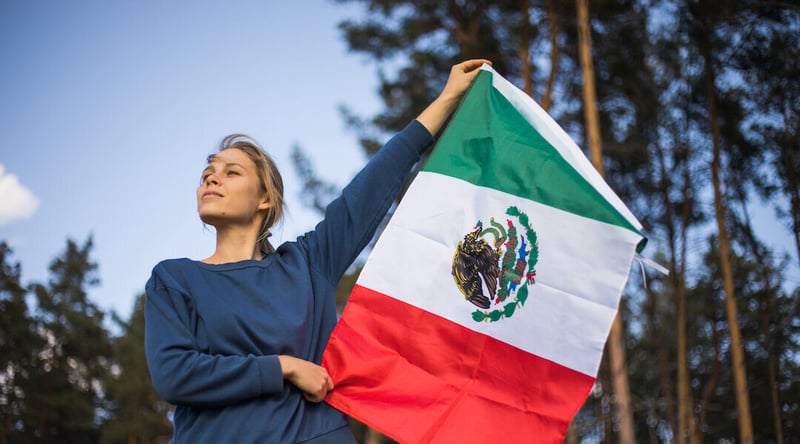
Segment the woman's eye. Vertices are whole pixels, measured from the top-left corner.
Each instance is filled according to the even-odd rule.
[[[236,171],[231,170],[227,173],[229,176],[234,175],[238,175],[240,174]]]

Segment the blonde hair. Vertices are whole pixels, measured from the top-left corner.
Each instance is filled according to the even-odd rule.
[[[247,135],[237,133],[226,136],[219,144],[218,152],[233,148],[238,149],[245,153],[254,162],[262,191],[267,194],[267,199],[271,204],[267,211],[259,231],[257,241],[262,253],[266,254],[275,251],[268,239],[271,235],[270,229],[282,219],[284,211],[284,187],[281,175],[273,160],[253,138]],[[214,155],[209,156],[209,162],[213,159]]]

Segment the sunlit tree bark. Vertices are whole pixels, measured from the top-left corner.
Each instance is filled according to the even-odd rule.
[[[588,0],[577,0],[578,29],[579,33],[579,53],[584,82],[583,91],[586,129],[592,162],[600,174],[604,175],[602,160],[602,149],[599,119],[596,104],[594,69],[591,54],[591,45]],[[616,400],[616,415],[619,426],[619,438],[621,443],[634,443],[635,439],[626,365],[622,323],[618,313],[612,325],[608,340],[608,348],[611,374]]]
[[[704,23],[702,48],[705,67],[704,71],[712,142],[713,156],[711,168],[714,203],[718,233],[720,264],[725,294],[725,305],[730,337],[730,350],[732,359],[740,442],[744,444],[751,444],[753,440],[753,433],[746,373],[744,354],[739,323],[729,241],[726,228],[725,205],[721,188],[721,137],[718,116],[714,69],[713,68],[711,42],[711,24],[707,17]]]
[[[542,97],[541,106],[545,111],[549,111],[552,104],[552,96],[554,87],[555,79],[557,75],[560,61],[560,47],[558,43],[558,37],[560,30],[558,19],[557,0],[547,0],[548,33],[550,45],[550,70],[546,84],[545,91]]]
[[[520,24],[519,38],[520,40],[518,49],[520,68],[520,74],[523,84],[523,91],[529,96],[533,97],[533,66],[530,59],[531,27],[529,16],[530,0],[519,0]]]

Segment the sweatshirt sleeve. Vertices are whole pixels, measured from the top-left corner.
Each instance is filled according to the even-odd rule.
[[[390,208],[412,168],[426,150],[433,142],[433,137],[423,125],[414,120],[403,130],[389,140],[343,190],[341,195],[328,205],[325,217],[306,238],[311,265],[335,284],[371,239],[379,224]]]
[[[228,405],[240,401],[264,395],[279,394],[283,388],[283,377],[277,355],[264,355],[232,356],[214,355],[202,352],[193,335],[192,307],[181,293],[163,284],[165,271],[157,266],[146,286],[145,319],[145,349],[148,367],[154,387],[161,397],[169,403],[202,407],[212,407]]]

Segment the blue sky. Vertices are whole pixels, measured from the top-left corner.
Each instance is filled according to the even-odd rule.
[[[162,259],[176,257],[204,258],[213,253],[214,235],[197,219],[194,194],[205,159],[222,137],[233,132],[247,133],[258,139],[275,160],[285,177],[288,212],[282,226],[274,230],[276,241],[289,240],[313,227],[319,216],[299,202],[300,186],[289,157],[293,145],[298,144],[310,155],[320,175],[341,186],[366,162],[353,133],[346,129],[336,107],[343,104],[368,117],[380,109],[375,68],[362,56],[348,53],[336,25],[340,20],[359,16],[361,7],[322,0],[295,2],[271,0],[199,1],[0,0],[0,239],[9,242],[23,270],[23,283],[47,281],[49,263],[63,251],[68,237],[81,244],[91,233],[101,284],[90,290],[91,300],[126,319],[153,266]],[[756,203],[753,218],[770,244],[795,254],[788,232],[776,222],[773,211]],[[800,283],[795,258],[788,277],[790,289]]]
[[[194,192],[206,157],[226,134],[240,131],[256,137],[274,158],[286,180],[288,213],[281,228],[273,231],[278,241],[291,239],[313,227],[319,216],[299,203],[300,185],[289,158],[292,146],[298,143],[311,157],[320,175],[341,186],[366,162],[353,133],[346,129],[336,107],[343,103],[361,114],[370,115],[379,109],[375,70],[362,55],[349,54],[336,26],[341,19],[358,15],[359,8],[321,0],[297,2],[279,1],[86,1],[4,0],[0,4],[0,166],[0,240],[8,241],[22,266],[23,282],[47,281],[49,263],[64,250],[68,236],[81,244],[92,233],[101,284],[90,291],[92,301],[126,318],[157,261],[172,257],[204,258],[213,253],[214,232],[203,227],[196,214]]]

